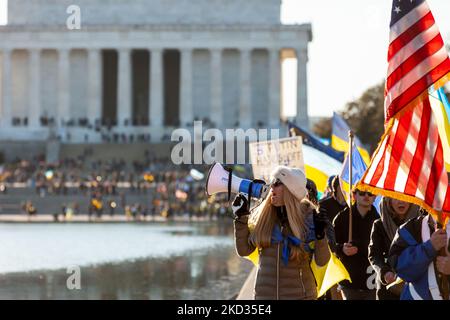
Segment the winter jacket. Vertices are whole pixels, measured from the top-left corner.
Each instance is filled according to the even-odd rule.
[[[254,296],[256,300],[310,300],[317,299],[317,295],[316,282],[310,266],[311,259],[312,255],[310,254],[308,259],[298,261],[294,260],[288,260],[286,266],[282,258],[283,242],[279,243],[272,243],[270,247],[259,249],[259,261],[254,291]],[[235,221],[235,244],[238,255],[243,257],[248,256],[256,249],[250,242],[250,233],[247,222],[249,216],[243,216]],[[324,265],[330,258],[326,237],[321,240],[315,240],[312,213],[312,211],[307,213],[308,217],[307,221],[309,230],[306,242],[313,241],[315,245],[314,253],[316,261],[319,265]],[[288,226],[283,226],[278,222],[273,231],[280,231],[285,235],[292,235]],[[289,246],[294,245],[290,242]]]
[[[402,300],[430,300],[439,299],[440,293],[441,275],[437,271],[433,263],[438,255],[438,253],[433,247],[429,237],[435,230],[431,216],[427,215],[423,215],[415,219],[409,221],[400,227],[395,236],[389,252],[389,262],[395,269],[400,278],[406,282],[400,298]],[[425,242],[422,236],[425,233],[429,234]],[[447,275],[448,281],[450,277]]]
[[[328,197],[323,199],[319,201],[319,208],[320,212],[325,212],[327,215],[330,221],[333,221],[336,215],[347,207],[347,204],[341,205],[334,197],[330,196]]]
[[[346,205],[342,205],[333,197],[331,196],[326,198],[319,201],[319,211],[327,216],[329,220],[329,224],[326,230],[326,234],[330,247],[333,252],[336,252],[336,245],[335,232],[332,223],[333,220],[338,213],[346,208]]]
[[[381,219],[377,219],[374,223],[372,228],[368,252],[369,261],[377,274],[376,280],[377,296],[379,300],[398,300],[400,296],[397,296],[386,289],[387,284],[384,279],[385,274],[390,271],[394,273],[396,272],[389,264],[387,260],[391,243],[382,223]]]
[[[370,270],[371,270],[368,258],[368,249],[373,222],[378,218],[378,214],[374,206],[363,218],[359,213],[356,205],[352,205],[352,227],[353,235],[352,244],[358,248],[358,252],[352,256],[345,255],[342,249],[344,244],[348,242],[349,226],[349,207],[340,212],[335,218],[333,222],[336,238],[336,253],[349,273],[352,281],[351,283],[347,280],[340,282],[341,287],[352,289],[369,290],[368,283],[368,279],[371,275]]]

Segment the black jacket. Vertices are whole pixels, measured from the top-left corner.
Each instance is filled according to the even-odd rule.
[[[389,251],[391,243],[387,234],[385,230],[381,219],[377,219],[374,223],[372,228],[370,242],[368,249],[368,255],[369,261],[372,266],[377,274],[376,280],[377,292],[378,296],[382,299],[392,299],[396,298],[399,299],[399,295],[398,297],[386,290],[386,286],[387,284],[384,279],[385,274],[390,271],[395,273],[395,270],[389,264],[387,260],[389,256]]]
[[[343,248],[344,243],[348,242],[349,214],[349,207],[338,213],[333,222],[336,238],[336,253],[349,273],[352,281],[351,283],[346,280],[341,282],[340,285],[347,288],[368,290],[367,281],[371,274],[368,271],[370,264],[368,258],[368,249],[373,222],[379,217],[375,207],[372,206],[371,210],[366,215],[364,219],[359,213],[355,204],[352,207],[352,217],[353,235],[352,244],[358,248],[357,254],[350,256],[344,255]]]
[[[328,197],[319,201],[319,206],[320,212],[325,212],[327,215],[330,221],[334,221],[333,220],[338,213],[348,207],[346,206],[348,205],[341,205],[336,199],[331,196]]]
[[[327,237],[330,248],[333,252],[336,252],[336,242],[334,229],[332,223],[333,220],[336,215],[347,207],[346,205],[342,205],[334,198],[331,196],[326,198],[319,201],[319,212],[326,215],[328,217],[329,223],[327,227],[326,232]]]

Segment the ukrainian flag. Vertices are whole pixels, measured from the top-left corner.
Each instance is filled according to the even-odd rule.
[[[343,118],[336,113],[333,113],[332,128],[332,133],[331,146],[336,150],[347,153],[349,149],[348,137],[348,133],[350,130],[350,128]],[[358,138],[355,135],[355,141],[358,148],[365,163],[368,164],[370,163],[370,157],[369,152],[365,148]]]
[[[441,140],[444,153],[444,159],[447,172],[450,172],[450,104],[444,92],[443,87],[434,92],[430,92],[430,102],[432,110],[438,125],[439,135]]]
[[[319,200],[326,189],[328,177],[330,176],[339,174],[340,170],[342,166],[342,163],[338,161],[324,153],[312,147],[307,145],[303,145],[303,154],[306,177],[314,181],[317,187],[319,194]]]
[[[364,161],[362,156],[357,148],[354,146],[352,149],[352,187],[354,187],[362,178],[367,168],[367,166]],[[349,197],[349,191],[350,193],[349,187],[350,183],[349,166],[349,156],[347,155],[344,162],[340,176],[341,189],[347,201],[348,201]]]
[[[367,168],[367,166],[363,159],[362,155],[360,153],[359,149],[354,146],[352,150],[352,183],[353,189],[360,180],[361,180]],[[346,156],[340,175],[340,179],[341,189],[348,204],[349,196],[349,158],[350,157]],[[381,210],[381,202],[382,198],[381,196],[377,196],[374,201],[373,205],[377,211],[380,216]]]
[[[307,177],[315,182],[319,193],[319,199],[324,192],[327,186],[327,181],[329,176],[339,174],[342,164],[344,154],[335,150],[324,144],[316,137],[304,130],[292,124],[289,124],[289,131],[291,136],[301,136],[303,143],[303,155],[306,174]]]

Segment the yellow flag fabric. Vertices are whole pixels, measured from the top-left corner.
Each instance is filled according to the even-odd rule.
[[[341,281],[346,280],[351,281],[350,275],[342,263],[329,248],[330,254],[330,259],[325,266],[318,266],[315,261],[316,260],[312,258],[311,267],[316,280],[317,286],[318,297],[320,297],[326,293],[331,287]]]
[[[445,166],[448,173],[450,170],[450,105],[448,101],[442,88],[434,92],[430,93],[430,102],[432,110],[438,125],[439,134],[442,144],[444,155]]]
[[[259,260],[259,251],[260,250],[256,249],[249,255],[250,256],[244,257],[249,260],[256,266],[258,266]]]
[[[345,152],[347,154],[349,149],[348,134],[350,128],[344,119],[338,114],[334,111],[332,121],[332,128],[331,147],[338,151]],[[370,155],[356,135],[355,138],[355,143],[366,165],[370,164]]]
[[[332,147],[336,150],[344,152],[347,154],[349,149],[349,142],[338,137],[334,135],[332,135],[331,144]],[[359,151],[363,159],[367,166],[370,162],[370,156],[369,152],[365,149],[359,146],[357,148]]]
[[[318,266],[316,262],[314,256],[310,264],[313,273],[316,280],[318,297],[320,297],[324,294],[334,285],[344,280],[352,281],[348,272],[340,260],[336,256],[328,247],[330,254],[330,258],[328,262],[323,266]],[[253,262],[255,266],[258,266],[259,258],[259,250],[255,249],[253,253],[246,257],[244,257]]]

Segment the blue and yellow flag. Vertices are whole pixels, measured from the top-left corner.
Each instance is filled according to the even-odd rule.
[[[438,126],[439,134],[442,144],[444,155],[444,160],[447,173],[450,172],[450,104],[444,92],[443,87],[434,92],[430,92],[430,103]]]
[[[354,146],[352,150],[352,187],[354,188],[361,179],[366,171],[367,167],[358,149]],[[347,155],[344,162],[341,173],[340,172],[340,177],[341,189],[348,203],[350,188],[349,190],[350,181],[349,176],[350,178],[349,167],[349,155]]]
[[[338,161],[324,153],[312,147],[307,145],[303,145],[303,155],[306,177],[314,181],[317,187],[319,200],[321,198],[327,187],[328,178],[334,175],[338,175],[342,166],[342,163]]]
[[[348,153],[349,148],[348,137],[348,133],[350,130],[350,128],[343,118],[336,113],[333,113],[332,128],[332,133],[331,146],[336,150],[343,152]],[[370,157],[369,153],[358,138],[355,135],[355,143],[358,148],[365,163],[368,164],[370,163]]]
[[[354,146],[352,149],[352,189],[354,189],[356,185],[362,178],[367,168],[367,166],[363,159],[362,155],[360,153],[359,149]],[[345,198],[348,204],[349,196],[349,175],[349,158],[347,154],[340,175],[340,179],[341,189]],[[380,213],[380,207],[382,196],[377,196],[374,201],[373,205],[376,209],[379,215]]]

